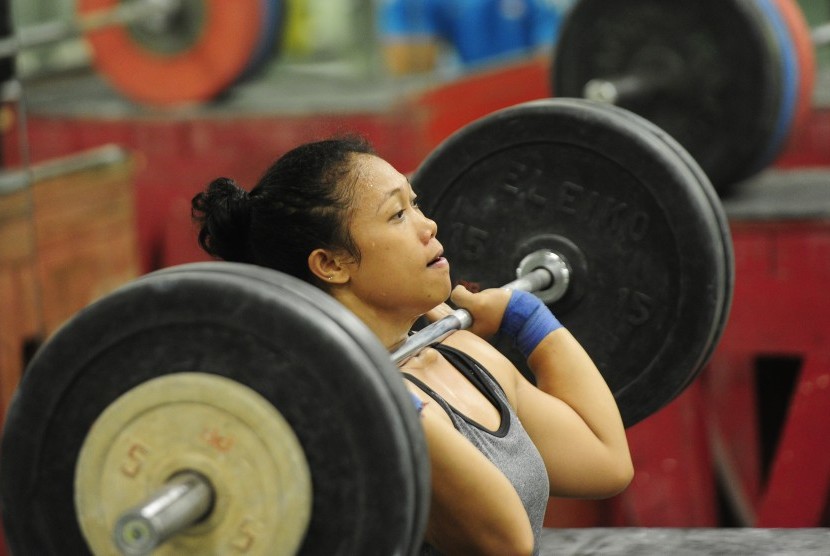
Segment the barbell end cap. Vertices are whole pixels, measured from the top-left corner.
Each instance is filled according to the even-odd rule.
[[[583,91],[583,95],[586,99],[613,105],[619,101],[619,91],[612,81],[601,79],[592,79],[585,84]]]
[[[168,539],[202,519],[211,509],[215,494],[212,486],[207,479],[197,473],[189,471],[182,471],[173,477],[160,489],[140,505],[124,513],[116,522],[112,535],[116,545],[124,556],[147,556],[157,547]]]
[[[125,556],[145,556],[150,554],[162,541],[151,521],[136,512],[131,512],[122,516],[116,523],[113,534],[113,540],[121,554]]]

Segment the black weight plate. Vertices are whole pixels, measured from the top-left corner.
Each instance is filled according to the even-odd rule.
[[[660,0],[627,0],[621,3],[602,0],[582,0],[575,5],[562,25],[554,51],[551,77],[553,94],[564,97],[581,97],[586,83],[595,78],[610,79],[656,70],[659,74],[661,65],[678,67],[682,77],[675,87],[619,104],[655,123],[679,141],[701,166],[717,189],[721,190],[758,170],[754,165],[768,146],[776,128],[782,96],[781,53],[766,17],[754,0],[702,0],[695,2]]]
[[[675,153],[679,159],[683,161],[697,178],[701,188],[709,201],[720,232],[724,259],[725,279],[721,308],[718,313],[712,339],[702,358],[702,364],[708,362],[722,335],[729,317],[734,292],[735,274],[734,250],[729,223],[720,198],[700,166],[682,146],[663,130],[651,122],[627,110],[618,110],[611,108],[616,113],[628,117],[645,130],[649,131]],[[604,106],[598,103],[598,107]]]
[[[666,144],[619,109],[577,99],[551,99],[522,104],[491,114],[458,131],[431,154],[413,176],[413,184],[422,194],[424,210],[437,222],[455,281],[494,288],[512,280],[519,261],[533,250],[546,248],[559,252],[573,266],[572,287],[551,309],[588,350],[614,392],[627,427],[669,403],[700,369],[721,314],[727,281],[721,229],[699,180]]]
[[[306,299],[325,295],[306,284],[284,275],[263,282],[260,269],[228,264],[227,272],[193,270],[146,276],[81,311],[40,350],[25,374],[8,414],[3,440],[0,473],[0,498],[10,548],[20,554],[88,554],[74,515],[73,496],[74,465],[81,445],[95,418],[120,395],[145,381],[168,373],[201,372],[227,376],[256,390],[276,407],[293,428],[302,445],[311,470],[314,493],[312,520],[302,553],[317,554],[407,553],[417,549],[410,545],[416,474],[408,435],[418,427],[416,413],[400,409],[411,402],[401,381],[379,378],[384,374],[399,375],[378,341],[357,342],[354,338],[372,338],[354,317],[345,317],[339,305],[330,313],[320,308],[328,303],[310,303]],[[227,263],[209,263],[213,269]]]
[[[244,273],[248,278],[261,281],[264,286],[286,290],[289,294],[302,297],[304,301],[317,307],[329,315],[336,315],[336,320],[361,348],[372,358],[379,370],[377,378],[385,384],[391,399],[395,400],[393,407],[400,411],[406,432],[400,439],[408,441],[408,446],[401,447],[411,456],[413,472],[413,492],[408,492],[403,496],[415,500],[409,509],[412,514],[411,543],[404,546],[419,547],[423,540],[423,534],[428,516],[430,499],[429,464],[426,445],[420,422],[411,418],[413,407],[411,397],[400,387],[403,383],[400,373],[391,361],[388,352],[376,349],[377,337],[347,309],[327,295],[321,295],[318,289],[305,287],[295,289],[293,281],[286,282],[283,274],[247,266]],[[190,272],[195,269],[202,273],[209,272],[238,274],[237,265],[206,263],[194,263],[171,267],[155,272],[154,275]],[[401,485],[402,490],[411,486],[407,483]],[[396,372],[388,372],[387,367]]]

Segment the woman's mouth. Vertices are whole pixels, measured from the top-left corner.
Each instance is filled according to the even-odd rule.
[[[444,257],[439,255],[427,264],[427,268],[442,268],[448,266],[448,262]]]

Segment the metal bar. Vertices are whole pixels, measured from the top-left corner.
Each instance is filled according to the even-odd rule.
[[[659,71],[654,69],[647,72],[636,73],[604,79],[600,78],[590,80],[583,88],[583,97],[587,99],[614,105],[623,105],[633,101],[642,101],[656,94],[681,88],[685,81],[681,62],[671,63],[667,61]]]
[[[124,25],[155,18],[163,19],[181,7],[181,0],[134,0],[128,3],[122,3],[111,9],[98,10],[84,14],[73,20],[48,22],[23,28],[16,33],[0,40],[0,58],[4,59],[15,55],[23,49],[59,42],[93,31],[113,26]]]
[[[87,151],[66,156],[31,165],[25,169],[13,170],[0,170],[0,196],[12,193],[31,186],[35,182],[50,179],[97,168],[101,168],[127,161],[130,156],[129,152],[116,144],[107,144]]]
[[[539,268],[503,286],[504,289],[519,290],[530,292],[536,292],[548,288],[552,283],[554,278],[548,269]]]
[[[817,47],[821,47],[830,44],[830,23],[826,23],[817,27],[812,30],[811,35],[813,43]]]
[[[455,331],[468,328],[472,323],[472,318],[469,312],[463,309],[457,309],[450,315],[432,323],[411,336],[398,348],[392,354],[392,358],[396,365],[400,365],[425,348],[441,341]],[[553,274],[545,268],[537,268],[502,287],[504,288],[534,292],[548,288],[554,280]]]
[[[114,529],[113,538],[119,550],[126,556],[143,556],[148,555],[166,540],[195,524],[207,515],[214,503],[214,491],[208,480],[198,473],[186,471],[172,477],[168,483],[141,504],[123,514],[117,521]]]

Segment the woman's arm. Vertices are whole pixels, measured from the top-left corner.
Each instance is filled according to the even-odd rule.
[[[513,401],[520,419],[542,455],[547,467],[553,496],[605,497],[614,495],[626,487],[633,477],[633,469],[624,428],[615,400],[599,370],[575,338],[563,327],[542,336],[541,340],[529,354],[528,363],[537,380],[537,387],[528,382],[502,354],[484,342],[466,346],[467,351],[507,384],[508,395],[513,394]],[[487,339],[498,330],[511,295],[508,290],[494,289],[475,294],[457,287],[453,294],[453,302],[471,311],[474,317],[473,332]]]
[[[421,420],[428,446],[431,469],[432,500],[425,539],[445,554],[533,554],[534,538],[526,511],[517,493],[507,478],[495,466],[455,429],[441,407],[425,397],[426,403],[421,413]]]
[[[633,477],[633,469],[622,419],[612,394],[601,374],[577,340],[564,327],[548,334],[530,355],[527,363],[538,381],[535,387],[517,373],[517,410],[524,426],[535,442],[549,468],[552,494],[559,496],[586,497],[604,497],[613,496],[627,487]]]

